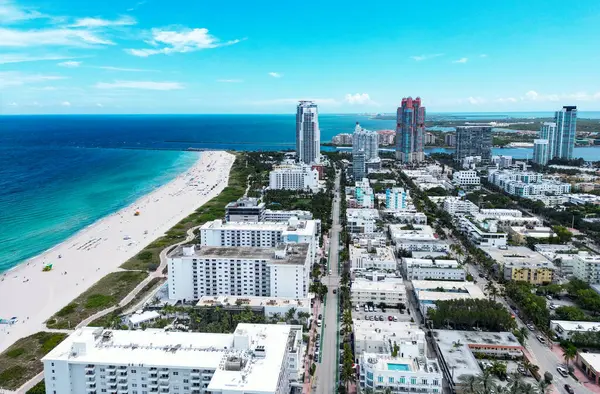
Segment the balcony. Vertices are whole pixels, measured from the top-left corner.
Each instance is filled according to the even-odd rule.
[[[95,380],[96,376],[95,372],[91,372],[93,373],[87,373],[86,372],[85,377],[87,381],[91,381]]]
[[[86,392],[91,393],[89,392],[94,392],[95,394],[96,390],[96,386],[97,388],[96,384],[92,384],[94,385],[88,385],[90,386],[86,387]]]
[[[89,373],[93,373],[95,370],[95,366],[93,365],[86,365],[85,369],[85,373],[87,374]]]
[[[200,373],[198,372],[192,372],[190,375],[192,379],[196,379],[200,378]]]

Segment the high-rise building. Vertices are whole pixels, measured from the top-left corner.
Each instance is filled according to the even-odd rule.
[[[418,97],[414,100],[410,97],[402,99],[401,105],[397,110],[396,143],[396,158],[401,161],[406,163],[413,162],[419,162],[424,160],[424,140],[425,107],[421,106],[421,99]]]
[[[378,150],[379,146],[379,136],[377,132],[367,130],[361,127],[357,121],[354,133],[352,137],[353,149],[353,153],[358,152],[361,150],[365,152],[365,159],[368,161],[373,160],[379,158]]]
[[[356,153],[353,149],[352,160],[353,158],[353,176],[355,180],[360,180],[366,176],[366,155],[364,150],[360,150],[356,151]]]
[[[456,129],[456,148],[455,161],[462,161],[465,157],[476,156],[480,156],[483,163],[486,164],[490,162],[491,158],[492,134],[492,128],[485,126],[458,126]]]
[[[555,144],[551,143],[553,150],[552,158],[572,159],[576,135],[576,130],[577,110],[576,106],[563,106],[562,110],[556,111],[555,116],[556,129],[555,136]]]
[[[533,162],[542,165],[547,165],[549,159],[550,151],[550,147],[549,140],[545,139],[534,139],[534,145]]]
[[[452,147],[456,145],[456,135],[452,133],[447,133],[444,138],[445,142],[446,145]]]
[[[318,118],[318,112],[317,105],[311,101],[300,101],[297,107],[296,122],[296,148],[297,160],[302,163],[308,164],[315,163],[319,163],[320,159],[320,132]]]

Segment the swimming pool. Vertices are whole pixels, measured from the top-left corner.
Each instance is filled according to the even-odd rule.
[[[410,365],[406,364],[388,363],[388,370],[399,371],[410,371],[409,366]]]

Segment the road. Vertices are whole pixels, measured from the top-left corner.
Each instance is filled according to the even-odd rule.
[[[340,219],[340,203],[339,199],[340,173],[336,174],[335,186],[336,194],[335,192],[332,214],[333,219],[330,234],[329,267],[331,274],[323,278],[323,283],[328,286],[328,292],[323,312],[323,322],[321,354],[321,361],[317,364],[316,375],[316,394],[329,394],[337,392],[336,382],[337,378],[338,357],[338,335],[339,331],[338,324],[338,297],[337,290],[339,287],[339,269],[338,265],[339,257],[339,239],[341,230]],[[335,289],[336,294],[332,293]]]

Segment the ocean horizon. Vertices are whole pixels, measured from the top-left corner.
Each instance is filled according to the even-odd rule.
[[[59,244],[80,230],[132,203],[138,198],[167,183],[192,165],[198,157],[198,152],[185,152],[190,149],[243,150],[274,150],[293,149],[295,142],[295,115],[280,115],[20,115],[0,116],[0,273]],[[356,121],[369,130],[393,129],[396,121],[372,119],[370,115],[320,114],[321,141],[330,141],[335,134],[353,131]],[[531,157],[531,149],[508,149],[494,152],[520,158]],[[595,148],[575,148],[575,155],[581,154],[587,160],[595,159],[600,151]],[[445,151],[435,147],[433,151]]]

